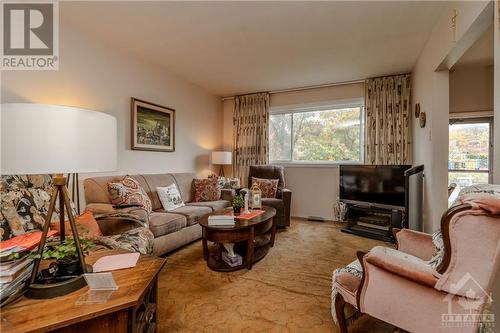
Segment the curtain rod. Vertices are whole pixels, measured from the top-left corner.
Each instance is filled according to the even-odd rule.
[[[313,89],[329,87],[343,85],[360,83],[364,83],[367,79],[361,79],[363,80],[343,81],[344,82],[331,83],[315,85],[284,89],[274,90],[268,92],[269,94],[273,94],[290,92]],[[383,78],[387,77],[403,75],[408,75],[412,72],[406,72],[408,73],[396,74],[392,74],[374,77],[368,78],[370,79]],[[231,96],[221,97],[222,101],[234,99],[235,95]],[[250,95],[256,93],[247,93],[245,94],[238,94],[238,96]]]
[[[356,80],[352,81],[348,81],[333,83],[315,85],[307,86],[292,88],[282,89],[270,91],[267,93],[272,94],[291,92],[305,90],[306,90],[329,87],[343,85],[361,83],[365,82],[365,80]],[[221,97],[222,101],[234,99],[236,97],[234,96],[227,96],[225,97]],[[238,96],[254,94],[255,93],[247,93],[249,94],[244,94]]]

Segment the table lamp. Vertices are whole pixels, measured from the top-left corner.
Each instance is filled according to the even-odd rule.
[[[7,175],[16,174],[52,174],[54,187],[52,191],[49,207],[38,250],[39,258],[35,259],[32,273],[25,296],[33,298],[51,298],[69,293],[86,285],[83,274],[65,281],[48,284],[38,284],[36,279],[50,224],[57,198],[59,199],[60,219],[60,240],[64,242],[65,228],[65,209],[69,220],[81,267],[83,273],[88,272],[90,268],[85,264],[84,257],[80,244],[74,216],[71,207],[64,173],[82,173],[114,171],[117,167],[117,125],[116,118],[104,113],[66,106],[22,103],[2,104],[0,114],[1,118],[1,174]]]
[[[224,173],[223,166],[226,165],[231,165],[232,163],[232,154],[231,152],[219,151],[216,151],[212,152],[212,164],[216,165],[220,165],[219,174],[219,176],[224,177]]]

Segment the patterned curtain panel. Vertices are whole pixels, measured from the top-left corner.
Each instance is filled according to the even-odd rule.
[[[411,110],[411,78],[409,74],[395,76],[376,78],[366,80],[365,97],[366,119],[365,160],[365,164],[411,164],[411,134],[410,130]]]
[[[259,93],[257,94],[239,96],[235,97],[235,105],[233,123],[234,127],[233,142],[234,151],[233,158],[233,174],[241,179],[242,186],[246,186],[250,165],[263,165],[268,163],[268,150],[269,146],[268,139],[269,113],[269,93]]]

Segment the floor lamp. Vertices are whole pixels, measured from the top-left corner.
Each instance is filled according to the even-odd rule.
[[[65,236],[65,210],[68,217],[77,251],[82,273],[89,271],[80,244],[74,215],[71,208],[69,194],[66,185],[67,180],[63,173],[83,173],[115,171],[117,161],[117,127],[116,118],[107,114],[78,108],[54,105],[20,103],[2,104],[1,113],[1,173],[9,175],[14,174],[53,174],[53,187],[47,216],[43,229],[38,253],[41,258],[46,241],[46,237],[57,199],[59,200],[60,214],[60,238],[63,243]],[[26,296],[33,298],[51,298],[69,293],[86,285],[83,274],[64,281],[47,284],[36,283],[41,259],[37,258],[34,262],[32,274],[27,287]]]
[[[226,165],[231,165],[232,163],[232,154],[231,152],[219,151],[216,151],[212,152],[212,164],[215,165],[220,165],[219,174],[220,177],[224,177],[224,173],[223,166]]]

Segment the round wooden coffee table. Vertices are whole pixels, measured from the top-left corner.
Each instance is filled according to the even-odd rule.
[[[254,218],[248,220],[240,219],[236,216],[236,222],[234,226],[208,226],[208,216],[213,215],[221,215],[230,210],[217,211],[202,218],[199,223],[202,227],[203,237],[202,235],[203,255],[209,268],[213,270],[226,272],[238,270],[245,268],[251,269],[253,264],[263,258],[274,244],[276,229],[276,224],[273,218],[276,214],[275,208],[265,206],[261,209],[265,211],[260,215]],[[243,264],[232,267],[222,260],[215,260],[210,252],[208,248],[208,241],[219,243],[236,243],[236,248],[242,248],[246,255],[243,256]]]

